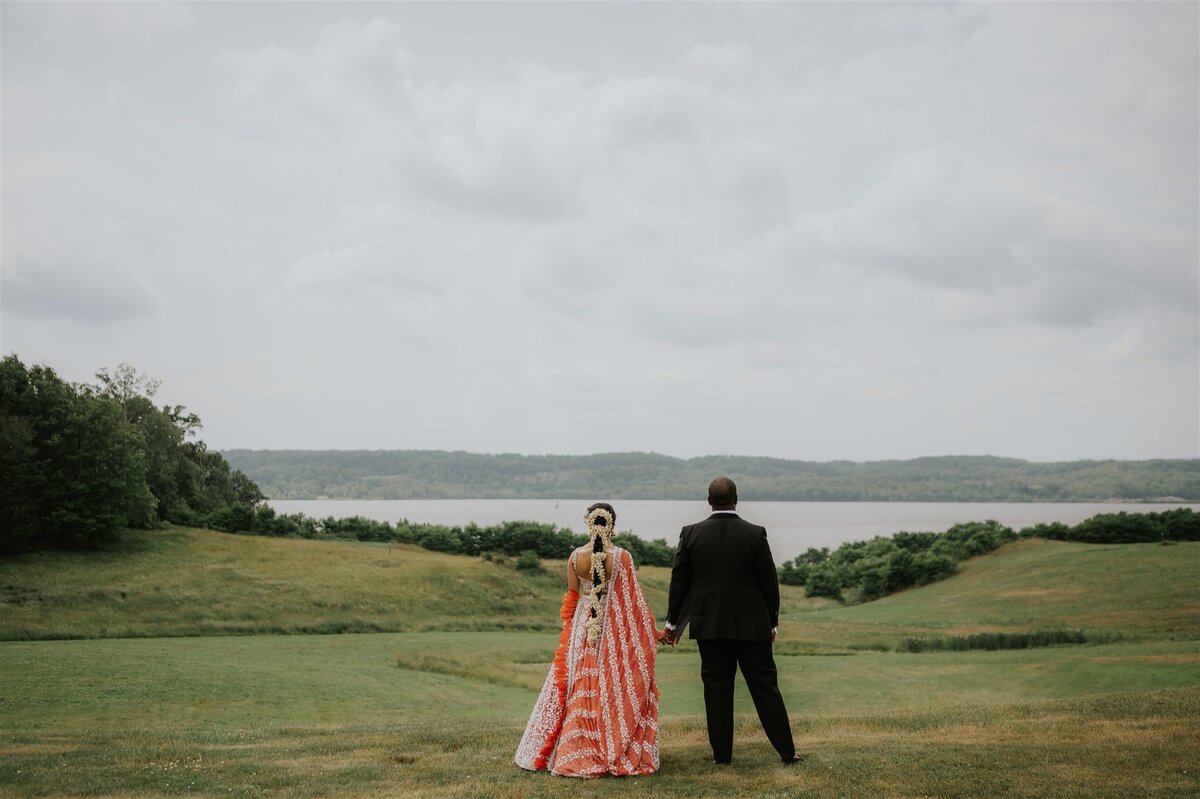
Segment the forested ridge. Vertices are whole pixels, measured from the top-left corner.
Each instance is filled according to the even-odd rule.
[[[835,461],[819,462],[758,457],[717,455],[683,459],[652,453],[614,453],[587,455],[480,454],[458,451],[400,450],[232,450],[222,452],[231,465],[250,476],[269,498],[419,499],[424,498],[585,498],[688,500],[701,496],[713,475],[726,474],[741,484],[743,499],[790,501],[900,501],[1019,502],[1200,500],[1200,459],[1124,461],[1102,460],[1044,463],[990,456],[951,456],[868,462]]]

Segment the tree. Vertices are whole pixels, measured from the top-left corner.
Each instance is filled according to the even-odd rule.
[[[142,418],[155,410],[152,399],[162,382],[139,374],[132,366],[123,362],[111,373],[105,368],[99,369],[94,376],[99,380],[98,392],[113,399],[121,408],[126,422],[134,425]]]
[[[12,510],[4,512],[15,524],[0,531],[0,549],[11,550],[29,547],[86,548],[112,540],[123,527],[147,524],[153,517],[155,500],[146,485],[146,466],[141,435],[126,422],[122,406],[86,387],[66,383],[49,366],[26,367],[14,354],[0,361],[0,435],[8,445],[0,462],[7,493],[20,491],[24,499],[17,499]]]
[[[190,524],[199,523],[205,515],[235,502],[256,506],[263,498],[257,487],[243,475],[241,481],[225,490],[227,468],[223,470],[212,459],[201,442],[191,441],[201,426],[200,418],[180,405],[156,407],[153,401],[161,382],[136,372],[128,363],[122,363],[112,372],[102,368],[95,373],[99,384],[93,388],[97,393],[112,400],[121,408],[125,422],[140,433],[143,439],[147,464],[147,484],[156,501],[156,520]],[[219,484],[214,490],[213,479]]]
[[[32,427],[28,419],[8,413],[0,413],[0,532],[0,550],[17,550],[25,548],[36,540],[38,532],[38,519],[34,491],[37,480],[36,457]],[[6,405],[2,396],[4,387],[0,386],[0,406]]]

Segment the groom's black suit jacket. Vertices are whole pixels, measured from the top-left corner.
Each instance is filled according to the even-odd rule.
[[[778,623],[780,596],[776,571],[764,528],[745,521],[732,512],[717,511],[706,520],[683,528],[675,555],[671,578],[667,619],[675,627],[687,621],[693,639],[728,639],[750,641],[768,641]],[[685,609],[689,618],[682,620]]]

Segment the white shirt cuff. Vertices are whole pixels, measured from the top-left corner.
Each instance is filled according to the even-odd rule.
[[[673,631],[676,629],[675,625],[668,621],[665,624],[665,628],[668,630]]]

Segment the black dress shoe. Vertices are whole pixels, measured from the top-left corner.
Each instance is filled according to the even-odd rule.
[[[730,765],[731,761],[729,760],[720,760],[714,759],[709,762],[716,765]]]
[[[781,763],[785,766],[790,766],[799,763],[805,762],[805,757],[800,754],[794,754],[791,758],[783,759]]]

